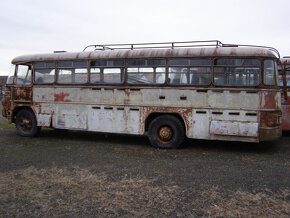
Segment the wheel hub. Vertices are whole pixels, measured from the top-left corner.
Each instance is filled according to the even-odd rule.
[[[161,127],[159,131],[159,136],[162,141],[169,141],[172,137],[173,133],[171,128],[166,126],[165,127]]]
[[[23,131],[29,131],[31,128],[31,121],[28,119],[23,117],[21,120],[20,125]]]

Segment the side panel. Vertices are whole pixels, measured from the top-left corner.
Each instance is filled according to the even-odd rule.
[[[142,134],[139,127],[140,115],[139,108],[119,107],[113,106],[115,107],[100,106],[96,107],[91,105],[88,111],[88,129],[89,131],[112,132],[116,133],[137,134]]]
[[[258,123],[250,122],[246,122],[226,121],[222,121],[214,120],[211,122],[210,129],[210,133],[213,134],[220,135],[239,136],[258,137],[258,132],[259,128]]]
[[[130,88],[96,88],[92,87],[78,88],[59,87],[55,88],[34,87],[34,100],[38,115],[39,125],[48,125],[51,118],[53,127],[58,128],[120,133],[135,134],[144,134],[146,119],[152,113],[166,113],[179,114],[183,120],[186,128],[186,134],[189,138],[230,140],[247,141],[259,141],[259,132],[257,131],[259,120],[259,112],[261,109],[272,110],[273,108],[280,108],[277,92],[269,93],[256,91],[224,90],[216,90],[210,89],[198,90],[172,89],[168,88],[164,89]]]

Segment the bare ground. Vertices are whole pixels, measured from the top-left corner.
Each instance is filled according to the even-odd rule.
[[[163,150],[152,148],[146,137],[93,133],[75,131],[59,132],[49,129],[44,129],[39,137],[33,138],[24,138],[16,135],[13,125],[7,125],[4,119],[0,117],[0,217],[21,217],[26,216],[37,217],[44,216],[55,217],[64,216],[68,217],[91,216],[131,216],[135,217],[146,216],[170,217],[213,216],[240,217],[290,217],[289,152],[290,142],[290,134],[286,133],[279,141],[258,144],[194,140],[187,140],[181,150]]]

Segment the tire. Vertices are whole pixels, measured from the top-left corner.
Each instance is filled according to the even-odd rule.
[[[15,121],[16,126],[16,130],[18,135],[26,137],[31,137],[36,136],[39,132],[40,131],[40,127],[37,126],[37,121],[35,116],[33,112],[29,109],[23,109],[19,111],[16,116],[16,123]]]
[[[154,147],[166,149],[171,149],[180,147],[184,140],[185,134],[184,128],[183,125],[180,120],[173,116],[169,115],[161,115],[153,120],[150,124],[148,130],[148,136],[151,143]]]

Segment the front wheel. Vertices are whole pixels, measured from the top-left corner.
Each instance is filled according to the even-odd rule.
[[[177,148],[181,145],[184,140],[185,135],[184,128],[180,120],[173,116],[167,115],[161,115],[153,120],[150,124],[148,130],[148,136],[150,141],[153,146],[160,148]]]
[[[22,109],[24,110],[19,111],[16,116],[16,123],[15,121],[17,133],[22,136],[29,137],[31,137],[37,135],[40,130],[40,127],[37,126],[37,122],[36,118],[34,114],[31,110],[27,109]]]

